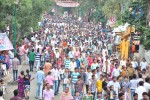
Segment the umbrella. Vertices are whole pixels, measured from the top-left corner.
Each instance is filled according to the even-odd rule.
[[[12,44],[6,34],[7,33],[0,33],[0,51],[9,50],[10,50],[14,49]]]

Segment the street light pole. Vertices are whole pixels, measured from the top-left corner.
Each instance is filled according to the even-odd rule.
[[[17,28],[17,23],[16,19],[17,15],[17,6],[19,2],[19,0],[16,0],[14,8],[14,27],[13,36],[13,40],[14,44],[13,42],[14,48],[14,55],[16,55],[16,42]]]

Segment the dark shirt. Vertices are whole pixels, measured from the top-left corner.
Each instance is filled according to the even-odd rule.
[[[102,88],[105,89],[103,88],[107,87],[107,83],[108,82],[104,81],[102,83]]]
[[[78,69],[79,67],[80,69],[80,62],[77,58],[75,61]]]
[[[0,62],[4,62],[5,58],[3,55],[0,55]]]
[[[10,100],[22,100],[22,98],[17,96],[10,98]]]
[[[85,83],[86,79],[86,75],[85,72],[82,72],[81,74],[80,72],[81,78]]]
[[[28,75],[28,74],[24,77],[28,76],[29,78],[28,80],[28,78],[24,78],[24,84],[26,85],[30,85],[30,81],[31,75],[30,74]]]
[[[81,79],[80,83],[79,81],[76,82],[75,87],[75,91],[81,93],[82,93],[84,84],[84,83]]]

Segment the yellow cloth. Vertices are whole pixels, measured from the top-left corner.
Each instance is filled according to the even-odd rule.
[[[97,80],[96,84],[97,92],[102,92],[102,82],[104,81],[100,80]]]
[[[120,69],[122,69],[122,66],[119,66]]]

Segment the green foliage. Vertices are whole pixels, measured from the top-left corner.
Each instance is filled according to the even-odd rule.
[[[122,0],[105,0],[104,4],[102,8],[102,9],[104,13],[108,18],[113,17],[118,17],[118,15],[119,15],[121,11],[121,7],[120,2]]]
[[[30,31],[30,29],[32,26],[35,31],[38,27],[38,22],[40,21],[41,17],[42,14],[49,9],[50,9],[52,0],[19,0],[19,4],[17,6],[17,19],[16,17],[17,25],[17,31],[21,33],[22,34],[29,33]],[[14,11],[15,3],[14,1],[16,0],[0,0],[0,30],[6,29],[4,28],[8,25],[10,26],[10,30],[12,34],[13,32],[14,20]]]
[[[95,20],[97,22],[102,22],[103,27],[107,22],[107,19],[102,11],[102,10],[97,8],[95,12],[93,12],[90,18],[93,20]]]
[[[150,49],[150,30],[148,27],[147,29],[146,20],[147,10],[148,6],[147,3],[148,5],[148,0],[137,0],[139,1],[131,2],[130,7],[131,8],[133,9],[130,11],[129,10],[125,11],[125,13],[121,15],[121,19],[123,23],[124,23],[128,22],[129,24],[134,25],[136,26],[136,30],[142,33],[141,40],[142,44],[144,45],[146,49]],[[135,18],[133,17],[132,12],[136,7],[139,7],[137,6],[141,6],[142,10],[143,8],[144,14],[142,18],[135,17],[137,18]]]
[[[143,45],[144,45],[146,50],[149,50],[150,48],[150,28],[142,27],[142,32],[143,32],[141,37],[141,41]]]
[[[79,0],[80,5],[78,9],[79,13],[79,16],[84,17],[88,16],[90,19],[91,20],[97,22],[102,22],[103,26],[105,23],[106,25],[107,19],[105,16],[103,11],[102,10],[102,5],[104,4],[104,0]],[[89,15],[90,12],[90,17]]]
[[[96,9],[96,12],[92,12],[92,16],[91,14],[90,19],[92,19],[93,21],[93,19],[97,21],[95,22],[101,21],[106,23],[106,19],[108,19],[112,17],[119,18],[122,12],[123,14],[127,8],[128,10],[129,5],[132,0],[79,0],[80,4],[79,8],[78,8],[80,12],[80,16],[85,17],[83,16],[87,16],[87,13],[92,10],[95,9]]]

